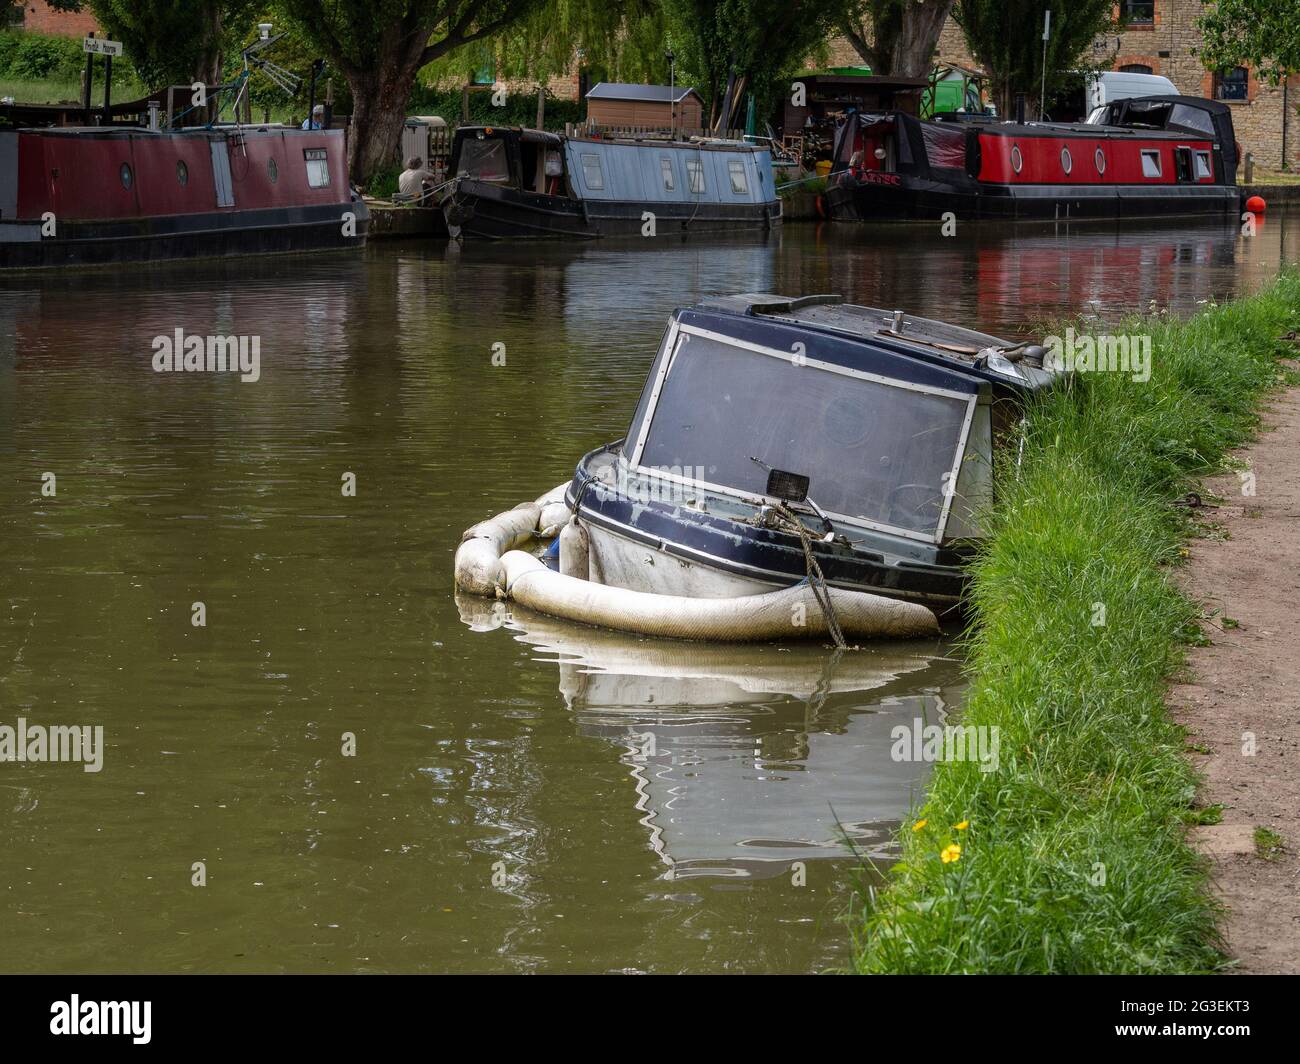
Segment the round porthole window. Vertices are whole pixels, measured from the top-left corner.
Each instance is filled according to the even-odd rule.
[[[1023,164],[1023,159],[1021,151],[1018,145],[1013,145],[1010,157],[1013,170],[1017,174],[1021,172]]]
[[[1106,167],[1106,158],[1101,148],[1097,148],[1094,155],[1096,169],[1099,174],[1104,174]]]
[[[126,189],[131,189],[133,182],[133,174],[129,164],[123,163],[120,168],[119,175],[122,186]]]
[[[1061,149],[1061,164],[1064,171],[1067,175],[1072,171],[1072,157],[1068,148]]]
[[[188,182],[188,167],[184,160],[178,160],[176,166],[176,174],[179,185],[185,186]]]
[[[275,158],[269,158],[267,162],[267,171],[270,182],[274,185],[278,180],[278,166]]]

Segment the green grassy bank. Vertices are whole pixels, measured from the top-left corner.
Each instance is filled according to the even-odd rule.
[[[1173,504],[1194,477],[1220,468],[1226,450],[1250,438],[1262,397],[1285,376],[1276,359],[1300,349],[1278,338],[1300,326],[1300,276],[1288,274],[1257,296],[1205,310],[1189,321],[1143,320],[1114,331],[1152,336],[1152,377],[1144,384],[1117,373],[1083,375],[1031,408],[1020,470],[1008,469],[988,548],[974,569],[969,655],[971,685],[962,723],[1001,729],[997,771],[982,772],[976,762],[940,762],[935,767],[926,803],[902,829],[903,854],[884,888],[853,914],[854,966],[859,972],[1199,972],[1222,964],[1205,866],[1184,841],[1185,825],[1194,820],[1195,775],[1185,756],[1186,738],[1163,706],[1165,684],[1182,660],[1182,646],[1198,637],[1198,607],[1177,591],[1171,578],[1193,529],[1188,511]]]

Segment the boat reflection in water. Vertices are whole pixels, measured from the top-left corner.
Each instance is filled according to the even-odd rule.
[[[842,652],[809,645],[730,646],[648,639],[556,620],[502,602],[457,595],[462,621],[479,632],[504,627],[559,669],[559,688],[582,734],[605,739],[616,748],[634,783],[629,796],[649,833],[651,846],[667,867],[665,878],[758,878],[788,874],[794,862],[821,859],[895,856],[893,838],[903,816],[921,798],[930,766],[891,759],[892,730],[900,725],[943,723],[960,702],[960,666],[940,640],[872,644],[869,648]]]

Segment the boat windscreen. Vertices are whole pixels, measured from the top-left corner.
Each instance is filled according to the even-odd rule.
[[[479,139],[466,137],[462,143],[458,168],[458,175],[468,176],[484,182],[509,182],[509,168],[505,140],[493,138]]]
[[[639,462],[642,467],[667,470],[700,469],[706,482],[756,495],[764,494],[770,467],[810,477],[809,497],[830,514],[929,536],[936,534],[943,510],[945,478],[955,466],[966,416],[973,398],[956,397],[815,368],[685,332],[660,393]]]

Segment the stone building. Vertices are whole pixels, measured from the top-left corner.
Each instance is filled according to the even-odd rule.
[[[1283,84],[1273,86],[1245,67],[1219,75],[1207,70],[1195,52],[1202,41],[1195,22],[1203,7],[1201,0],[1123,0],[1115,5],[1117,17],[1123,8],[1129,17],[1127,26],[1095,40],[1090,61],[1101,68],[1163,75],[1171,80],[1182,94],[1219,99],[1233,107],[1234,128],[1244,156],[1250,152],[1259,168],[1300,170],[1300,75],[1292,76]],[[979,65],[971,55],[959,26],[950,18],[941,33],[936,59],[978,69]],[[833,65],[862,61],[846,39],[832,41],[831,50]]]

